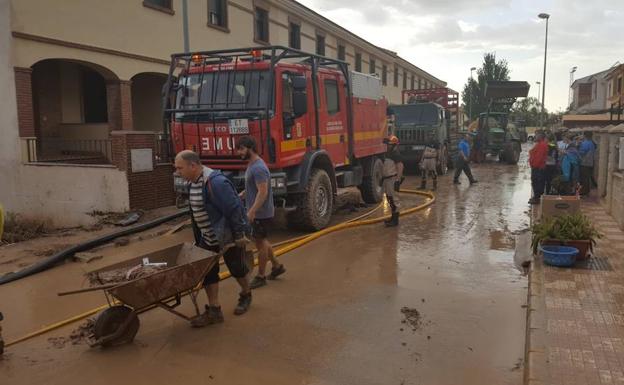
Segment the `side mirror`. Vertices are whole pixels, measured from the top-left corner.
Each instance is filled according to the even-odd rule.
[[[293,76],[292,79],[292,85],[295,92],[305,92],[307,88],[307,81],[305,77],[306,76]]]

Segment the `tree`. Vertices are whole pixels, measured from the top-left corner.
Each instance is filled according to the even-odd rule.
[[[541,106],[537,98],[533,97],[527,97],[519,100],[515,102],[511,109],[510,114],[510,118],[515,121],[523,121],[525,126],[534,127],[539,125],[540,121]]]
[[[485,99],[484,93],[486,82],[491,80],[498,81],[507,81],[510,79],[508,65],[507,61],[503,59],[497,61],[495,53],[485,53],[483,63],[481,68],[477,69],[477,80],[469,78],[462,92],[462,99],[464,111],[467,113],[471,112],[470,121],[474,120],[481,113],[487,111],[489,101]],[[468,107],[472,101],[472,108]]]

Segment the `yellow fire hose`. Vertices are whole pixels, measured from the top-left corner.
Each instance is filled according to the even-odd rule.
[[[373,214],[376,210],[380,208],[381,204],[374,209],[358,217],[307,235],[303,235],[274,244],[274,247],[283,245],[287,245],[274,251],[275,257],[280,256],[285,254],[325,235],[338,231],[351,228],[378,223],[388,219],[389,215],[384,216],[371,219],[363,219]],[[106,304],[69,318],[47,326],[16,339],[5,344],[5,348],[16,344],[46,333],[90,316],[110,306]],[[409,208],[400,212],[401,217],[406,215],[425,209],[434,203],[436,199],[434,193],[418,190],[402,189],[401,192],[423,196],[430,199],[423,204]],[[229,270],[218,274],[221,280],[231,277]],[[254,262],[254,266],[257,265],[257,258]]]

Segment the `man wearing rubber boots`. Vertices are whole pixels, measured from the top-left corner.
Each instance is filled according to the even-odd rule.
[[[238,303],[234,311],[234,315],[242,315],[249,309],[252,299],[248,278],[249,270],[245,261],[245,247],[248,241],[246,237],[249,228],[243,206],[234,186],[221,172],[211,169],[202,165],[198,154],[189,150],[179,152],[175,159],[176,172],[189,182],[189,200],[195,244],[199,247],[218,253],[223,253],[223,258],[231,274],[237,281],[241,288]],[[191,321],[192,327],[201,327],[212,324],[220,323],[224,320],[218,297],[219,271],[218,262],[207,274],[203,283],[208,299],[208,305],[205,312]]]
[[[382,174],[382,189],[385,194],[391,209],[391,218],[384,222],[387,227],[398,226],[399,215],[398,206],[399,202],[397,193],[403,180],[403,162],[402,157],[398,149],[399,140],[396,136],[392,135],[389,137],[384,139],[383,143],[387,144],[387,151],[384,155],[383,169]]]
[[[420,190],[426,190],[427,180],[428,176],[431,176],[432,180],[432,189],[436,191],[437,185],[437,169],[438,147],[436,143],[431,142],[425,146],[420,164],[421,173],[422,173],[421,179],[421,183]]]

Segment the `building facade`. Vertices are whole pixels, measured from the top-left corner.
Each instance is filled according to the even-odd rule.
[[[606,77],[610,70],[605,70],[600,72],[575,80],[571,86],[573,97],[572,105],[570,107],[571,111],[578,113],[589,113],[606,110],[607,106],[607,95],[608,81]]]
[[[624,64],[618,64],[611,69],[607,75],[606,78],[608,82],[608,95],[607,108],[612,109],[622,109],[624,105]]]
[[[0,85],[7,96],[0,110],[0,171],[3,181],[0,185],[0,200],[9,211],[52,219],[58,226],[90,223],[88,212],[154,208],[172,203],[171,165],[160,161],[162,155],[158,134],[162,130],[161,109],[161,90],[167,76],[170,54],[183,51],[183,12],[181,0],[113,0],[106,2],[91,0],[58,3],[33,0],[0,0]],[[269,45],[283,45],[344,60],[356,71],[378,74],[382,80],[385,97],[392,103],[401,103],[401,90],[445,87],[446,83],[389,51],[371,44],[293,0],[188,0],[188,31],[190,50],[208,50]]]

